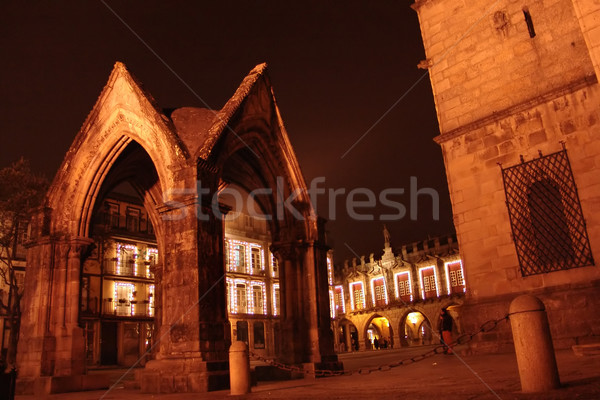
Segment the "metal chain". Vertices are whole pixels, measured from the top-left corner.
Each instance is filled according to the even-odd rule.
[[[264,362],[281,370],[306,374],[313,375],[317,377],[327,377],[358,374],[359,375],[366,375],[376,371],[385,372],[397,367],[412,364],[423,360],[438,354],[444,353],[447,349],[447,345],[441,344],[426,352],[409,358],[403,359],[397,362],[391,363],[369,368],[361,368],[354,370],[328,370],[324,369],[306,370],[299,366],[289,365],[270,359],[249,351],[249,355],[254,359]],[[510,314],[506,314],[504,317],[493,320],[489,320],[482,324],[478,330],[473,333],[461,335],[448,346],[451,348],[457,345],[462,345],[468,343],[476,336],[481,333],[486,333],[496,329],[501,322],[508,320]]]

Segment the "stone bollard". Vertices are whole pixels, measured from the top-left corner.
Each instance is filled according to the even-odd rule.
[[[251,389],[251,385],[250,366],[248,348],[245,342],[239,341],[235,341],[231,346],[229,350],[229,361],[230,383],[230,395],[240,395],[250,393]]]
[[[548,321],[544,305],[537,297],[530,295],[521,295],[512,301],[509,308],[510,318],[522,390],[524,392],[542,392],[558,388],[560,383]]]

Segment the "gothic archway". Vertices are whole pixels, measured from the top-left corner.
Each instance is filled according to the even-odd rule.
[[[256,200],[264,212],[274,216],[269,223],[273,242],[271,248],[280,265],[281,307],[280,328],[281,360],[291,363],[314,364],[316,368],[339,367],[333,348],[333,338],[329,326],[329,302],[323,221],[314,215],[303,178],[278,110],[264,64],[257,66],[244,80],[234,95],[220,111],[186,108],[177,110],[168,117],[159,110],[151,97],[141,89],[122,64],[118,63],[100,97],[70,149],[47,195],[45,205],[32,221],[32,245],[29,250],[23,326],[19,357],[20,382],[33,382],[43,377],[76,377],[84,373],[84,337],[80,323],[80,300],[82,264],[92,248],[91,223],[101,201],[119,182],[128,181],[143,201],[155,233],[160,260],[156,273],[156,318],[160,340],[156,348],[159,357],[147,363],[140,383],[146,392],[205,391],[222,387],[228,383],[226,367],[231,331],[227,317],[224,271],[224,222],[227,206],[218,202],[215,208],[213,198],[224,186],[235,184],[250,192],[257,190],[270,191]],[[171,377],[167,386],[156,386],[162,375]]]

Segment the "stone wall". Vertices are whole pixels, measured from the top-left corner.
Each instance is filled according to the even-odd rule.
[[[556,346],[561,347],[600,336],[600,319],[591,316],[598,315],[600,304],[584,296],[597,297],[600,273],[596,265],[524,277],[521,273],[511,230],[500,166],[509,167],[529,160],[561,150],[563,143],[567,150],[587,227],[592,253],[598,257],[600,250],[600,96],[596,73],[600,19],[589,17],[593,5],[573,0],[540,0],[524,3],[508,0],[491,4],[487,1],[458,2],[447,0],[416,1],[414,7],[419,15],[441,132],[436,140],[442,147],[458,239],[468,284],[467,298],[463,311],[466,332],[488,319],[500,317],[508,311],[508,303],[519,294],[527,292],[539,295],[546,305]],[[511,340],[507,332],[489,334],[490,344],[480,347],[499,348]],[[536,35],[531,38],[525,18],[525,11],[529,11]]]

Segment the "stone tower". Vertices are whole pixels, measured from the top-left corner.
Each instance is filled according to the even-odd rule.
[[[600,68],[600,2],[585,0],[508,0],[492,1],[416,0],[413,6],[418,14],[427,59],[419,64],[429,71],[441,134],[434,140],[442,147],[458,240],[463,258],[468,292],[462,312],[465,331],[473,330],[486,320],[503,316],[508,310],[508,303],[520,293],[537,294],[546,304],[556,348],[598,339],[600,332],[600,270],[594,264],[594,257],[600,257],[600,90],[598,83]],[[508,330],[492,332],[473,346],[491,351],[511,341]]]

